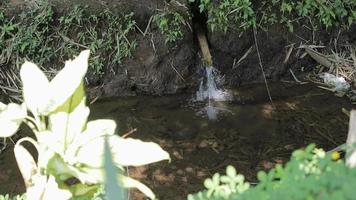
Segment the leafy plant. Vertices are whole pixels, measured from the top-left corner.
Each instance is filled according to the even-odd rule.
[[[29,126],[35,135],[35,139],[28,137],[23,138],[16,142],[14,150],[17,163],[24,180],[26,188],[26,196],[28,200],[50,199],[54,196],[59,199],[69,199],[73,197],[91,197],[100,187],[105,182],[104,153],[109,150],[104,150],[104,144],[107,138],[112,157],[113,166],[110,171],[111,175],[116,172],[119,185],[126,188],[136,187],[153,200],[155,196],[148,187],[137,181],[123,175],[124,166],[139,166],[162,160],[169,159],[169,155],[156,144],[133,139],[124,139],[115,134],[116,123],[111,120],[97,120],[86,122],[89,114],[89,109],[86,105],[86,100],[84,89],[83,79],[88,67],[89,51],[85,50],[74,60],[67,61],[64,68],[50,81],[34,63],[26,62],[21,67],[20,75],[23,85],[23,91],[24,103],[20,104],[11,103],[7,105],[0,103],[0,137],[11,137],[17,130],[22,122]],[[36,148],[38,155],[37,162],[29,151],[23,146],[23,142],[28,142]],[[67,180],[76,180],[74,184],[68,184]]]
[[[117,71],[116,67],[122,63],[124,59],[131,56],[137,45],[134,39],[129,37],[129,33],[133,31],[135,27],[135,22],[132,17],[133,13],[119,15],[115,15],[108,10],[95,14],[88,13],[83,7],[77,6],[69,9],[65,15],[56,16],[61,13],[55,13],[48,1],[36,1],[39,5],[26,9],[18,15],[14,16],[5,15],[4,11],[0,11],[0,76],[4,78],[0,79],[0,84],[10,89],[6,91],[17,91],[20,87],[20,79],[18,76],[21,64],[26,60],[34,60],[40,65],[47,65],[46,72],[49,76],[53,76],[59,70],[56,66],[72,58],[71,56],[77,54],[84,49],[90,49],[93,55],[89,60],[90,64],[89,73],[97,76],[91,76],[90,83],[100,83],[101,76],[107,71]]]
[[[185,24],[185,20],[183,16],[177,12],[164,12],[154,16],[153,20],[156,24],[160,31],[165,37],[165,42],[168,43],[172,43],[183,38],[183,33],[182,28]]]
[[[356,5],[356,1],[352,0],[332,0],[328,1],[310,0],[297,0],[299,1],[290,0],[255,1],[254,3],[259,5],[252,5],[252,1],[248,0],[223,0],[219,1],[203,0],[189,0],[190,3],[198,4],[199,10],[202,13],[207,13],[209,28],[213,31],[221,31],[225,32],[229,29],[234,29],[242,32],[257,25],[261,28],[266,29],[267,26],[279,23],[285,24],[289,31],[293,32],[295,24],[309,23],[311,22],[313,26],[319,25],[328,28],[333,26],[338,27],[345,25],[349,27],[356,21],[356,13],[355,9]]]
[[[323,150],[315,148],[315,145],[310,145],[304,150],[298,150],[294,152],[290,161],[283,167],[278,164],[268,173],[262,171],[257,174],[259,182],[255,187],[250,187],[244,180],[242,175],[235,175],[236,173],[230,165],[227,170],[227,176],[222,176],[215,174],[212,179],[207,179],[204,184],[207,190],[188,196],[188,200],[199,200],[208,199],[215,200],[232,199],[236,200],[243,199],[291,199],[295,200],[300,199],[354,199],[354,188],[356,185],[356,170],[346,166],[343,160],[334,161],[340,157],[334,154],[326,154]]]
[[[18,195],[13,197],[9,197],[11,196],[7,194],[5,195],[0,195],[0,200],[26,200],[26,199],[25,195]]]

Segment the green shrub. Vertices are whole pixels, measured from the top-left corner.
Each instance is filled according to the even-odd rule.
[[[278,23],[285,24],[289,31],[293,32],[295,25],[299,24],[312,23],[311,26],[322,26],[327,28],[345,26],[350,27],[356,20],[356,1],[352,0],[332,0],[328,1],[310,0],[289,0],[255,1],[255,3],[259,5],[255,7],[250,0],[223,0],[219,1],[205,0],[189,0],[190,3],[198,3],[199,9],[201,13],[207,13],[209,28],[213,31],[221,31],[225,32],[229,29],[234,29],[240,32],[253,27],[257,26],[264,29],[271,25]]]
[[[233,167],[229,166],[227,169],[227,175],[222,176],[216,173],[212,179],[207,179],[204,184],[207,189],[194,195],[188,195],[188,200],[201,200],[205,199],[218,200],[226,200],[253,199],[264,200],[289,199],[294,200],[311,199],[354,199],[354,189],[356,186],[356,170],[346,166],[343,160],[335,160],[332,155],[326,154],[323,150],[315,148],[315,145],[310,145],[304,150],[298,150],[293,153],[290,161],[283,167],[277,163],[276,167],[267,173],[262,171],[257,174],[259,182],[255,187],[251,187],[244,179],[242,175],[237,174]]]
[[[133,13],[119,15],[115,15],[108,10],[104,10],[101,14],[92,14],[87,12],[83,7],[75,6],[58,18],[55,14],[51,6],[45,1],[39,1],[39,6],[30,9],[26,9],[17,16],[11,17],[7,16],[0,10],[0,63],[2,67],[7,66],[11,68],[15,71],[14,66],[18,66],[22,64],[24,60],[35,60],[39,65],[63,63],[65,60],[70,59],[72,55],[77,54],[84,49],[90,49],[94,56],[90,58],[90,72],[96,75],[102,75],[107,68],[112,68],[122,63],[123,59],[131,56],[133,51],[136,47],[136,42],[132,38],[128,38],[129,32],[134,31],[135,21],[132,19]],[[55,69],[47,69],[50,71]]]
[[[153,19],[153,20],[160,31],[164,36],[165,38],[165,43],[173,43],[183,38],[183,29],[182,27],[186,25],[184,17],[180,14],[181,13],[166,11],[168,12],[163,12],[155,15]]]

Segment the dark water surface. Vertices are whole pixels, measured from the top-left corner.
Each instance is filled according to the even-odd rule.
[[[184,199],[187,194],[201,189],[204,178],[209,177],[216,172],[223,172],[228,164],[232,164],[251,181],[255,181],[255,175],[258,170],[268,170],[277,163],[283,163],[288,160],[292,151],[312,143],[327,150],[345,142],[348,128],[348,118],[340,109],[351,109],[351,105],[347,99],[337,97],[328,91],[320,89],[311,84],[301,85],[279,83],[270,85],[273,103],[269,101],[264,85],[251,85],[230,91],[233,97],[233,101],[212,103],[209,108],[205,102],[194,102],[195,95],[175,95],[160,97],[135,97],[103,99],[91,105],[92,118],[112,118],[118,123],[118,134],[123,134],[135,128],[138,130],[130,135],[130,137],[157,142],[170,153],[173,161],[169,164],[164,162],[146,167],[130,169],[131,176],[138,178],[150,186],[158,195],[162,199]],[[212,107],[216,113],[216,120],[210,120],[206,112]],[[134,199],[142,198],[138,193],[134,193]]]
[[[227,102],[212,102],[208,108],[206,102],[194,102],[195,94],[174,95],[159,97],[133,97],[102,99],[90,105],[91,109],[90,119],[107,118],[113,119],[118,123],[117,133],[123,135],[137,127],[137,131],[131,133],[130,137],[156,142],[169,152],[172,159],[172,163],[162,162],[146,166],[128,169],[130,176],[138,179],[148,185],[163,200],[185,199],[188,193],[192,193],[202,189],[204,179],[211,176],[216,172],[224,172],[227,165],[232,165],[250,181],[255,181],[257,170],[268,170],[277,163],[285,163],[293,150],[314,143],[327,150],[345,142],[348,128],[348,117],[342,112],[342,108],[349,110],[353,107],[347,99],[338,97],[328,91],[320,89],[311,84],[299,85],[282,83],[270,84],[273,103],[269,102],[266,90],[264,85],[249,85],[230,91],[234,100]],[[14,194],[24,192],[24,187],[13,156],[13,146],[10,146],[6,151],[0,154],[0,193],[9,193]],[[131,199],[143,199],[142,194],[132,190]],[[216,119],[212,120],[207,117],[207,110],[216,112]]]

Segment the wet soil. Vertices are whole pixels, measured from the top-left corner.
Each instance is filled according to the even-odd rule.
[[[227,165],[232,165],[251,182],[256,182],[256,173],[260,170],[269,170],[277,163],[285,163],[289,158],[292,151],[312,143],[327,150],[345,142],[347,133],[348,117],[341,111],[342,107],[348,110],[353,107],[347,99],[337,97],[325,90],[320,89],[311,84],[301,85],[279,83],[270,85],[273,103],[269,102],[264,85],[252,85],[229,91],[234,95],[233,101],[213,103],[219,117],[215,120],[209,120],[205,112],[206,103],[194,101],[194,94],[188,95],[175,95],[160,97],[131,97],[102,99],[91,105],[91,119],[104,118],[114,119],[118,125],[117,133],[122,135],[137,127],[137,131],[132,133],[130,137],[156,142],[169,152],[172,159],[172,163],[162,162],[135,168],[130,168],[127,173],[132,177],[136,178],[148,185],[162,200],[178,200],[185,199],[187,195],[203,189],[203,181],[217,172],[224,172]],[[15,194],[24,192],[24,187],[13,156],[13,146],[10,142],[8,148],[0,154],[0,193],[6,193]],[[145,199],[139,191],[132,190],[130,194],[132,200]]]

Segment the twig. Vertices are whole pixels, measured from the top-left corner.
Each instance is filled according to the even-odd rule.
[[[254,33],[255,47],[256,45],[257,54],[259,59],[259,63],[263,76],[266,87],[267,92],[269,97],[270,102],[273,103],[273,102],[270,92],[267,81],[263,67],[259,51],[257,40],[257,31],[255,27],[254,27],[253,31]]]
[[[251,46],[245,53],[237,62],[236,64],[234,61],[233,68],[231,69],[237,68],[235,67],[239,66],[240,63],[245,59],[246,59],[246,58],[251,52],[253,48],[253,46]]]
[[[173,69],[184,82],[186,82],[182,75],[181,75],[173,65],[172,63],[170,64]]]
[[[137,131],[137,128],[133,128],[135,129],[132,129],[128,132],[123,135],[122,134],[122,138],[126,138],[130,135]]]
[[[89,104],[91,105],[92,104],[96,102],[99,98],[99,96],[97,96],[92,100],[91,100]]]
[[[17,93],[21,93],[20,90],[8,87],[4,86],[0,86],[0,88],[6,90]]]
[[[299,83],[303,83],[299,80],[298,80],[294,73],[290,68],[289,70],[290,72],[295,81]]]
[[[283,62],[285,65],[287,63],[294,48],[294,44],[292,44],[289,49]]]

